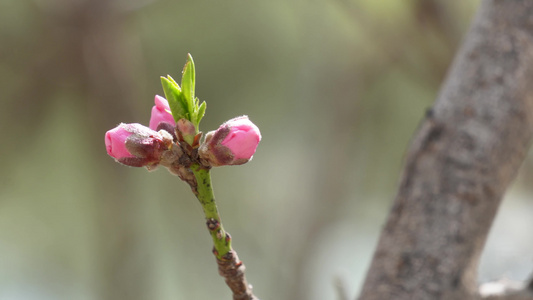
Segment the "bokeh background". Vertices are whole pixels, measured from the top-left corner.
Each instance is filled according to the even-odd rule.
[[[159,76],[169,74],[178,79],[188,51],[194,56],[197,69],[197,96],[208,103],[201,129],[205,132],[238,115],[246,114],[261,128],[263,139],[253,160],[244,166],[213,169],[214,188],[225,227],[234,237],[234,246],[247,267],[247,276],[260,299],[353,299],[359,291],[382,225],[392,201],[407,145],[426,109],[431,106],[479,1],[395,0],[376,1],[370,0],[175,1],[169,0],[0,0],[0,122],[2,130],[0,185],[0,300],[95,299],[230,299],[230,294],[218,272],[200,207],[187,186],[162,168],[153,172],[119,165],[105,154],[104,133],[121,122],[147,124],[155,94],[162,94]],[[480,282],[501,277],[524,280],[533,269],[532,212],[533,160],[528,159],[501,210],[481,261]]]

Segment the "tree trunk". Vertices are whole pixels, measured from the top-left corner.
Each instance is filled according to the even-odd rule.
[[[382,233],[359,300],[410,299],[484,299],[478,290],[477,281],[478,261],[492,223],[506,188],[513,179],[526,155],[533,135],[533,0],[484,0],[481,5],[433,108],[429,110],[411,144],[394,204]],[[530,285],[516,292],[523,298],[513,298],[501,295],[485,299],[533,299]]]

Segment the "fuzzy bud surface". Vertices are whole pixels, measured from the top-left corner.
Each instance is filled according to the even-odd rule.
[[[117,127],[106,132],[105,141],[107,153],[118,162],[130,166],[135,167],[154,166],[159,163],[162,153],[170,149],[172,144],[172,136],[164,131],[158,132],[137,123],[129,124],[120,123]]]

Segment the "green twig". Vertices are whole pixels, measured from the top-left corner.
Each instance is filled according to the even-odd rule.
[[[194,192],[202,206],[205,216],[208,229],[213,240],[214,246],[213,252],[216,257],[218,266],[219,274],[224,277],[226,283],[232,291],[234,300],[260,300],[253,294],[251,285],[248,284],[244,274],[245,266],[239,259],[236,252],[231,248],[231,237],[223,228],[222,224],[215,201],[210,175],[209,169],[197,164],[193,164],[190,169],[193,173],[196,180],[196,187],[192,187]]]
[[[212,237],[214,245],[214,253],[217,259],[223,259],[223,256],[227,254],[231,251],[231,238],[229,234],[224,231],[221,220],[215,201],[213,190],[211,183],[210,170],[198,165],[192,165],[191,168],[196,179],[197,185],[196,189],[197,193],[197,197],[201,204],[204,212],[208,229]]]

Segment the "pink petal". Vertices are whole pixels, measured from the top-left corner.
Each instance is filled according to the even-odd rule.
[[[120,125],[106,132],[105,137],[105,142],[107,153],[111,156],[117,159],[124,157],[134,157],[134,155],[130,154],[125,145],[126,139],[132,134],[124,129]]]
[[[170,108],[167,100],[159,95],[156,95],[154,100],[155,104],[152,109],[151,114],[151,118],[149,124],[149,128],[156,130],[160,122],[166,122],[174,126],[176,125],[173,117],[170,112]]]
[[[230,127],[230,132],[224,139],[221,144],[227,147],[232,151],[235,160],[242,159],[251,159],[261,139],[261,135],[258,127],[254,124],[245,116],[232,119],[223,124]]]

